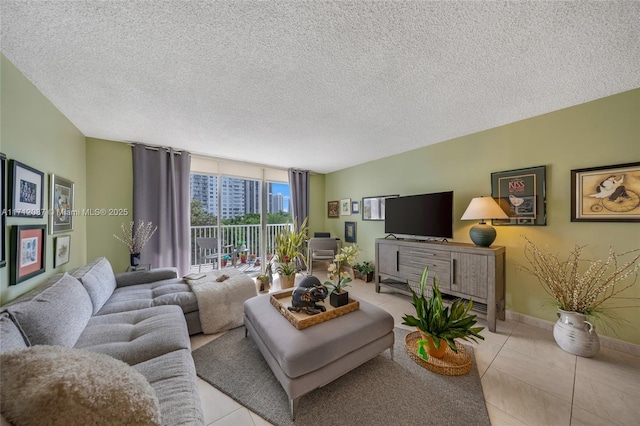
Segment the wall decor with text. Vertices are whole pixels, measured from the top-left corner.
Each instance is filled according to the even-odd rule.
[[[492,225],[536,225],[541,226],[546,225],[546,166],[533,167],[501,172],[495,172],[491,174],[491,192],[492,196],[507,215],[508,219],[492,219]]]

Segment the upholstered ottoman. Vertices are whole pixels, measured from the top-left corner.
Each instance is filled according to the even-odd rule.
[[[392,316],[382,309],[363,301],[359,301],[360,309],[334,319],[300,330],[296,329],[271,303],[268,294],[249,299],[244,303],[245,327],[255,342],[269,366],[289,397],[292,419],[294,419],[299,398],[309,392],[327,384],[388,349],[393,357],[394,332],[394,321]]]

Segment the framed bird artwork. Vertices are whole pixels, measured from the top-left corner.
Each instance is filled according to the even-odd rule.
[[[492,219],[492,225],[508,225],[541,226],[546,225],[546,200],[545,191],[546,165],[509,171],[495,172],[491,174],[491,190],[492,196],[507,215],[508,219]]]

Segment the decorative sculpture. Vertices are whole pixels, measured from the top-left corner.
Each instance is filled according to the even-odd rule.
[[[312,276],[308,276],[303,278],[293,291],[292,296],[292,306],[288,307],[289,310],[293,312],[304,312],[310,315],[314,315],[326,311],[326,306],[316,304],[322,301],[328,296],[328,290],[326,286],[322,285],[318,278]]]

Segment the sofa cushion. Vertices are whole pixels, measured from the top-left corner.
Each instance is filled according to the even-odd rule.
[[[106,258],[102,257],[94,260],[73,272],[73,276],[79,279],[85,287],[90,297],[93,304],[93,314],[97,313],[112,294],[116,287],[116,279],[111,265]]]
[[[198,381],[192,356],[190,350],[180,349],[132,366],[138,371],[144,375],[154,389],[159,400],[163,426],[177,425],[203,425],[204,421],[197,383]]]
[[[30,346],[28,339],[15,320],[10,312],[5,311],[0,313],[0,352],[7,352],[16,349],[26,348]]]
[[[110,298],[96,314],[99,315],[128,311],[156,306],[169,305],[176,305],[180,307],[184,313],[194,312],[198,310],[198,304],[195,295],[187,284],[181,279],[176,278],[168,280],[154,282],[146,284],[140,284],[116,288],[114,292]]]
[[[85,349],[110,355],[131,365],[136,364],[175,350],[184,349],[190,349],[190,342],[184,315],[178,306],[159,306],[133,311],[102,315],[92,317],[76,343],[76,348]]]
[[[160,425],[160,408],[154,389],[141,373],[124,363],[106,355],[56,346],[34,346],[26,349],[16,350],[0,355],[1,395],[2,414],[13,424],[41,424],[46,420],[47,424],[61,425],[80,424]]]
[[[29,293],[25,296],[34,296],[21,298],[17,301],[6,306],[6,310],[12,314],[32,345],[55,345],[73,347],[88,323],[92,314],[92,305],[91,300],[85,289],[77,279],[66,273],[56,280],[50,280],[43,286],[44,290],[38,288],[33,294]]]

